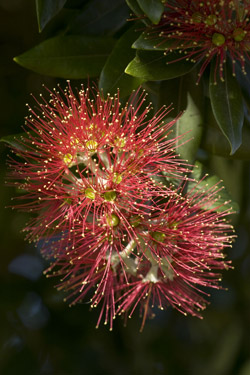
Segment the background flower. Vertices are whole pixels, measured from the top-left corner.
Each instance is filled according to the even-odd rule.
[[[156,48],[162,44],[166,43],[166,54],[176,50],[182,54],[171,62],[173,63],[182,59],[190,60],[194,63],[200,63],[199,72],[199,81],[202,74],[213,59],[215,59],[214,78],[215,83],[218,77],[224,81],[224,76],[223,72],[226,59],[229,58],[233,66],[233,73],[235,76],[235,63],[240,64],[243,74],[246,74],[245,67],[245,60],[250,59],[248,54],[250,37],[249,14],[250,10],[248,1],[218,1],[202,2],[194,0],[188,2],[184,2],[169,1],[165,3],[165,10],[162,16],[160,23],[149,31],[149,36],[153,38],[153,36],[159,37],[159,41],[155,45]]]

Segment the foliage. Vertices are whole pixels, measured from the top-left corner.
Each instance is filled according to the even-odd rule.
[[[178,118],[168,137],[182,159],[187,160],[189,181],[183,184],[183,193],[190,196],[214,189],[215,203],[209,205],[200,203],[199,209],[219,215],[225,211],[237,213],[232,219],[238,236],[232,249],[228,251],[236,270],[223,274],[225,290],[211,292],[211,307],[205,312],[203,322],[189,317],[184,319],[169,308],[146,325],[143,335],[139,335],[136,315],[125,330],[120,319],[114,320],[114,331],[112,335],[100,327],[98,331],[93,330],[94,321],[98,319],[98,311],[90,315],[85,303],[70,308],[62,302],[64,295],[52,289],[55,282],[43,278],[42,271],[50,265],[41,258],[33,245],[23,245],[23,235],[18,232],[28,220],[33,220],[34,214],[28,215],[23,210],[15,214],[7,209],[1,219],[3,248],[2,261],[4,272],[1,294],[3,308],[2,333],[3,360],[0,364],[0,372],[11,374],[57,373],[74,375],[83,371],[87,374],[110,373],[130,373],[132,368],[139,374],[190,373],[194,374],[247,375],[249,371],[249,249],[247,244],[249,240],[250,184],[249,173],[250,145],[250,65],[247,51],[250,37],[249,16],[244,17],[244,9],[249,13],[249,1],[224,1],[224,12],[217,12],[216,20],[205,12],[215,12],[222,2],[213,0],[207,3],[198,1],[124,0],[33,0],[37,18],[37,30],[22,40],[17,36],[15,67],[8,68],[8,87],[12,87],[12,104],[4,121],[2,143],[15,150],[18,160],[33,148],[26,147],[37,133],[30,131],[29,135],[21,130],[24,98],[30,90],[40,92],[40,81],[51,89],[58,81],[64,91],[66,78],[70,80],[74,92],[81,89],[81,85],[98,87],[104,100],[114,97],[119,87],[119,100],[123,107],[133,91],[141,87],[147,94],[144,104],[154,108],[148,115],[147,122],[164,105],[170,108],[162,120],[166,123]],[[216,31],[216,49],[211,43],[207,56],[202,55],[201,49],[214,21],[220,29]],[[14,183],[9,194],[5,188],[1,201],[3,205],[11,206],[10,196],[16,195],[15,201],[20,202],[22,180],[19,185]],[[238,14],[238,25],[224,43],[227,48],[220,47],[222,26],[229,18],[231,27],[235,25],[234,14]],[[179,39],[177,22],[183,27],[193,27],[188,37],[197,42],[196,48]],[[190,4],[190,13],[185,9],[174,15],[177,20],[167,31],[162,28],[167,24],[166,9],[170,21],[173,13],[172,4],[183,6]],[[177,182],[163,172],[152,178],[156,184],[179,186]],[[7,85],[3,81],[3,97],[8,99]],[[73,249],[70,257],[77,262]],[[70,283],[60,280],[67,288]],[[38,251],[43,245],[42,240],[38,245]],[[55,273],[64,274],[56,268]],[[203,25],[208,32],[203,33]]]
[[[196,72],[192,78],[195,82],[199,62],[194,63],[191,58],[187,61],[174,43],[174,33],[172,38],[163,38],[160,33],[164,26],[161,21],[164,10],[164,2],[157,0],[142,0],[124,1],[120,0],[111,6],[108,1],[58,1],[36,0],[36,5],[39,31],[54,23],[56,29],[58,15],[67,10],[73,12],[69,20],[66,15],[64,21],[65,26],[60,31],[60,35],[51,35],[36,46],[16,57],[15,61],[22,66],[44,75],[72,79],[79,79],[96,77],[100,76],[99,87],[103,89],[104,95],[113,94],[119,86],[121,97],[128,95],[140,85],[147,86],[146,82],[171,80],[171,87],[177,87],[168,97],[169,102],[164,104],[175,103],[175,91],[180,92],[184,88],[178,88],[179,77],[188,74],[191,70]],[[237,158],[246,158],[245,154],[241,155],[242,133],[246,105],[242,93],[245,89],[245,79],[242,79],[242,73],[237,66],[237,76],[233,75],[229,59],[227,59],[222,82],[217,67],[218,62],[214,57],[199,81],[199,86],[203,87],[204,93],[210,100],[213,114],[218,126],[214,130],[215,135],[220,132],[230,144],[230,155],[234,157],[237,150]],[[202,120],[202,128],[204,129],[203,144],[211,144],[205,139],[209,125]],[[215,153],[220,147],[215,143],[208,151]],[[125,22],[130,10],[135,13],[127,23]],[[203,119],[205,118],[206,107],[199,110]],[[218,154],[228,157],[229,152],[220,150]],[[187,143],[184,148],[188,149],[192,148],[191,143]],[[135,19],[141,19],[142,23],[137,23]],[[209,89],[208,82],[209,69],[210,75]],[[216,85],[213,81],[217,74]],[[211,138],[211,127],[209,130]],[[214,141],[219,137],[215,136]]]

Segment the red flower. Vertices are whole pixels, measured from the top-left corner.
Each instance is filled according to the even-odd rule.
[[[108,218],[108,225],[101,224],[93,235],[91,228],[87,231],[85,237],[81,237],[81,227],[75,229],[75,236],[74,245],[67,235],[63,238],[55,241],[54,259],[51,259],[51,243],[48,244],[49,259],[53,262],[48,272],[61,277],[60,289],[70,292],[67,299],[71,300],[73,304],[84,298],[92,292],[91,303],[92,308],[102,303],[101,311],[97,326],[105,315],[105,325],[109,320],[111,330],[113,325],[112,321],[118,313],[131,316],[138,305],[144,311],[142,329],[148,316],[152,313],[152,307],[156,304],[162,309],[168,306],[172,306],[184,314],[190,314],[201,318],[200,310],[206,307],[207,301],[202,295],[208,295],[202,288],[207,287],[218,288],[221,275],[218,271],[230,268],[230,261],[225,261],[224,249],[230,246],[233,238],[231,226],[224,220],[230,213],[230,209],[223,209],[223,205],[216,208],[216,196],[219,190],[216,185],[204,192],[197,184],[192,190],[184,195],[183,187],[172,191],[172,195],[166,188],[165,203],[159,203],[160,195],[148,205],[148,213],[143,215],[132,215],[124,210],[121,221],[114,213],[112,218]],[[44,250],[46,256],[46,246]]]
[[[51,266],[46,271],[49,276],[59,276],[61,281],[57,288],[64,291],[68,294],[65,300],[69,300],[71,305],[83,300],[86,296],[91,296],[90,300],[91,308],[97,307],[100,303],[102,305],[97,325],[98,327],[103,316],[105,320],[104,324],[110,323],[110,330],[112,330],[115,314],[115,299],[121,294],[117,291],[119,286],[128,283],[131,274],[136,274],[136,266],[134,261],[128,257],[136,247],[136,241],[128,237],[136,236],[132,229],[130,234],[125,225],[118,224],[118,217],[114,214],[106,219],[107,226],[104,222],[96,230],[95,234],[92,233],[91,226],[87,230],[84,239],[81,235],[81,227],[75,229],[75,237],[73,243],[67,235],[52,239],[47,244],[43,244],[43,255],[51,262]]]
[[[225,221],[225,217],[230,214],[230,210],[225,209],[221,206],[216,207],[216,195],[219,189],[216,185],[204,192],[197,184],[194,189],[186,194],[182,194],[182,188],[174,194],[168,197],[168,202],[158,206],[158,211],[155,211],[151,217],[141,221],[135,231],[140,241],[141,258],[138,263],[136,276],[131,276],[131,282],[129,286],[121,285],[127,290],[119,299],[118,313],[126,313],[130,310],[129,317],[139,303],[144,310],[143,327],[152,305],[156,303],[161,309],[170,305],[185,314],[201,317],[200,310],[206,307],[207,302],[200,294],[204,294],[203,287],[219,288],[219,283],[221,276],[218,270],[228,269],[231,261],[225,261],[223,252],[226,247],[231,246],[233,235],[229,235],[233,228]]]
[[[137,92],[131,97],[125,107],[121,108],[118,96],[105,100],[97,93],[82,89],[76,96],[69,85],[64,93],[60,92],[50,93],[51,97],[50,102],[38,103],[41,114],[36,114],[30,107],[31,115],[27,120],[26,134],[16,152],[24,161],[11,160],[12,176],[17,186],[28,193],[25,197],[25,203],[18,205],[22,209],[38,213],[38,217],[34,218],[26,228],[32,240],[38,240],[42,237],[59,232],[73,232],[76,224],[81,223],[83,236],[86,224],[92,223],[94,232],[101,218],[115,214],[122,220],[122,210],[127,210],[134,214],[141,214],[148,210],[148,201],[163,189],[156,185],[152,177],[163,173],[169,177],[183,179],[183,173],[187,171],[187,164],[177,158],[174,152],[176,140],[166,138],[175,122],[166,123],[162,121],[168,112],[168,108],[163,108],[150,119],[146,119],[151,108],[142,108],[146,94]]]
[[[138,302],[144,310],[143,327],[151,306],[156,300],[161,308],[169,304],[184,313],[200,316],[199,309],[204,308],[206,303],[199,293],[200,287],[217,287],[221,276],[216,272],[229,267],[229,262],[225,262],[223,252],[232,241],[231,226],[224,221],[230,211],[222,208],[220,213],[215,210],[217,186],[204,191],[197,185],[189,193],[185,194],[188,165],[175,157],[174,151],[176,139],[166,138],[174,122],[167,124],[162,120],[169,110],[164,108],[151,119],[145,119],[150,108],[143,109],[145,94],[135,93],[122,109],[118,97],[105,100],[97,93],[91,100],[89,90],[81,90],[76,97],[69,86],[63,96],[59,93],[51,93],[51,100],[39,105],[42,117],[33,113],[26,123],[29,130],[15,151],[24,161],[11,159],[12,179],[17,180],[14,184],[28,193],[18,199],[26,201],[18,206],[22,209],[34,212],[34,217],[27,226],[30,240],[36,240],[42,254],[52,263],[47,271],[48,275],[60,276],[58,288],[68,292],[67,300],[73,304],[90,297],[91,307],[101,306],[97,327],[103,317],[105,322],[110,324],[111,330],[117,313],[132,314]],[[156,182],[155,176],[165,176],[173,182],[179,181],[179,188]]]
[[[165,3],[165,11],[159,24],[148,33],[154,35],[154,29],[162,41],[158,45],[167,42],[166,54],[177,49],[182,55],[172,62],[184,59],[192,61],[201,64],[198,81],[208,65],[214,58],[216,61],[216,67],[214,73],[214,81],[216,82],[217,73],[222,81],[225,60],[229,57],[233,65],[233,74],[235,74],[235,66],[236,62],[240,65],[245,75],[245,58],[249,59],[250,31],[250,24],[249,22],[250,10],[249,0],[236,1],[226,0],[212,0],[208,2],[203,2],[195,0],[189,1],[180,1],[170,0]]]

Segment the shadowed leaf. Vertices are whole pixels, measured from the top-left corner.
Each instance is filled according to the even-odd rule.
[[[138,50],[135,58],[130,62],[125,70],[125,72],[135,77],[141,78],[145,80],[165,80],[174,78],[185,74],[192,70],[196,66],[192,62],[184,60],[176,61],[179,57],[179,55],[172,53],[166,56],[160,51],[142,51]]]
[[[140,7],[147,16],[154,24],[158,24],[161,18],[162,14],[164,10],[164,6],[161,0],[138,0],[138,3]]]
[[[221,130],[230,144],[231,150],[230,154],[232,155],[240,146],[242,142],[242,129],[244,118],[243,98],[242,97],[241,89],[235,77],[233,77],[229,63],[224,68],[225,78],[224,82],[217,78],[217,84],[214,84],[214,74],[216,61],[213,61],[211,68],[209,86],[211,105],[216,120]]]
[[[119,39],[105,64],[100,76],[99,88],[103,90],[104,94],[110,93],[111,95],[117,92],[118,87],[120,91],[120,97],[127,96],[143,82],[143,79],[130,76],[124,72],[127,65],[135,55],[135,51],[131,47],[131,45],[138,35],[137,26],[135,26],[127,31],[123,36]]]
[[[72,36],[58,36],[47,40],[15,58],[14,61],[26,68],[41,74],[68,79],[78,79],[91,77],[95,77],[99,75],[107,58],[115,43],[114,39],[110,37],[94,37]]]
[[[36,0],[36,8],[37,18],[38,22],[39,32],[41,32],[50,20],[62,9],[65,4],[67,0],[52,0],[54,1],[48,0]]]
[[[219,177],[215,175],[205,177],[202,181],[201,179],[206,172],[205,168],[201,163],[197,161],[193,170],[191,177],[195,179],[196,181],[200,181],[197,186],[197,182],[189,181],[187,185],[187,191],[190,192],[195,193],[200,190],[204,190],[207,191],[215,185],[217,184],[218,193],[216,194],[217,200],[213,204],[204,206],[203,209],[207,210],[214,209],[219,212],[224,211],[227,209],[231,209],[236,212],[240,211],[239,210],[239,205],[235,202],[231,200],[232,198],[223,185]]]

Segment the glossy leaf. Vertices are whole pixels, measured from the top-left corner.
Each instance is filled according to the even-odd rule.
[[[240,147],[236,151],[233,155],[229,155],[230,153],[230,145],[226,138],[220,130],[214,116],[211,106],[210,100],[208,98],[205,102],[205,107],[204,114],[205,112],[205,117],[204,121],[206,125],[205,129],[205,133],[203,137],[201,147],[205,150],[212,154],[232,159],[250,160],[250,126],[249,119],[245,118],[242,131],[242,143]]]
[[[9,145],[17,150],[19,150],[24,151],[25,149],[24,144],[23,146],[23,142],[27,137],[27,133],[25,132],[17,134],[2,137],[1,139],[0,137],[0,142],[1,142],[5,143]]]
[[[126,2],[127,4],[136,16],[141,18],[141,19],[146,25],[150,25],[151,24],[149,20],[145,17],[144,11],[142,9],[139,5],[137,0],[126,0]]]
[[[192,72],[184,76],[171,80],[165,81],[161,83],[160,106],[173,104],[173,108],[169,114],[171,116],[169,120],[175,119],[178,115],[178,119],[172,129],[171,137],[175,138],[181,135],[182,137],[176,141],[177,151],[181,158],[192,164],[196,158],[197,151],[200,145],[203,128],[203,118],[202,114],[203,102],[203,91],[201,85],[196,86],[195,82],[196,74]]]
[[[70,24],[67,30],[70,34],[99,35],[99,36],[103,35],[112,34],[118,30],[126,23],[129,16],[129,9],[127,5],[124,0],[117,0],[112,2],[109,0],[92,0],[85,5],[82,10],[78,11],[78,15]]]
[[[135,13],[135,15],[139,16],[143,16],[143,12],[137,1],[138,0],[126,0],[127,5],[129,6],[131,10]]]
[[[161,18],[162,14],[164,10],[164,6],[161,0],[138,0],[138,3],[140,7],[146,15],[154,24],[158,24]]]
[[[141,78],[145,80],[165,80],[174,78],[186,74],[194,68],[194,63],[184,60],[176,61],[174,60],[178,60],[179,56],[178,54],[172,53],[166,56],[160,51],[139,51],[138,49],[136,56],[129,64],[125,70],[125,72],[135,77]]]
[[[36,8],[37,18],[38,22],[39,32],[41,32],[49,21],[62,9],[65,4],[67,0],[52,0],[54,1],[48,0],[36,0]]]
[[[169,39],[165,40],[164,40],[156,35],[152,35],[151,33],[143,32],[139,37],[133,44],[133,48],[137,49],[146,50],[154,50],[152,51],[159,50],[165,50],[172,47],[173,45],[174,40]]]
[[[14,61],[26,68],[45,75],[70,79],[78,79],[98,76],[100,73],[105,63],[108,56],[114,45],[114,39],[110,37],[94,37],[72,36],[57,36],[57,37],[49,39],[36,46],[30,50],[15,58]]]
[[[244,75],[241,66],[239,62],[236,62],[235,67],[236,74],[236,78],[240,86],[242,93],[244,104],[244,114],[248,121],[249,123],[250,121],[250,89],[249,91],[250,83],[250,68],[249,64],[245,64],[244,70],[245,69]],[[242,140],[244,143],[244,137],[242,134]],[[243,130],[244,132],[244,127]]]
[[[195,164],[191,177],[200,182],[198,184],[194,181],[189,181],[187,185],[187,191],[192,193],[196,193],[197,191],[201,191],[203,190],[208,191],[215,185],[217,185],[218,194],[217,192],[216,196],[217,200],[210,205],[204,205],[202,208],[207,210],[214,209],[219,212],[223,211],[231,208],[233,211],[237,212],[239,209],[237,202],[233,202],[230,195],[225,188],[222,183],[220,178],[216,175],[210,176],[209,175],[204,178],[202,177],[205,175],[206,171],[205,167],[201,163],[197,161]]]
[[[214,84],[214,71],[216,62],[213,62],[211,67],[209,87],[211,104],[215,118],[221,130],[230,144],[231,150],[230,154],[232,155],[240,146],[242,142],[242,129],[244,118],[243,98],[242,97],[241,89],[235,77],[233,77],[229,64],[225,64],[224,73],[225,80],[223,81],[217,78],[217,84]]]
[[[181,134],[185,134],[179,141],[180,145],[177,149],[177,152],[180,153],[181,158],[190,162],[193,163],[195,159],[197,151],[199,147],[201,141],[202,131],[202,124],[203,122],[201,112],[194,100],[190,92],[187,92],[187,106],[185,111],[181,117],[179,118],[175,127],[176,131]]]
[[[143,79],[131,76],[125,73],[124,71],[127,65],[135,55],[135,51],[131,47],[131,45],[138,35],[137,26],[135,26],[127,31],[118,41],[105,64],[100,76],[99,84],[99,88],[103,90],[105,97],[109,92],[111,95],[117,92],[118,87],[120,91],[120,97],[127,96],[143,82]]]

